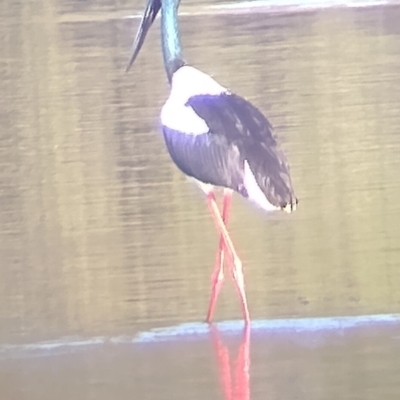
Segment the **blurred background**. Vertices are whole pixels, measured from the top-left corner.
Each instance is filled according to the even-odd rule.
[[[158,128],[160,110],[170,91],[161,60],[159,21],[155,23],[132,71],[124,73],[139,19],[124,17],[141,13],[146,1],[35,0],[0,3],[0,344],[19,345],[76,336],[81,337],[131,335],[153,328],[204,321],[210,293],[210,281],[218,240],[202,194],[179,171],[171,161]],[[184,0],[180,25],[185,57],[192,64],[215,78],[218,82],[250,100],[268,116],[288,157],[299,204],[297,213],[267,215],[235,196],[229,230],[243,261],[251,319],[327,317],[397,313],[400,305],[400,179],[400,7],[393,3],[385,6],[332,8],[327,3],[320,8],[268,6],[257,9],[250,5],[243,9],[213,8],[219,1]],[[39,370],[36,358],[28,372],[21,360],[0,358],[0,381],[10,399],[79,398],[202,398],[209,387],[208,398],[221,398],[216,383],[203,374],[212,364],[204,355],[200,367],[195,360],[205,349],[197,344],[183,352],[188,359],[185,369],[195,383],[190,392],[181,381],[155,372],[155,366],[173,361],[179,346],[167,356],[152,349],[151,356],[141,353],[114,365],[114,375],[126,380],[124,385],[107,372],[108,382],[98,378],[99,361],[81,355],[59,364],[56,357]],[[355,366],[330,370],[338,392],[325,387],[311,395],[309,380],[288,394],[286,379],[292,380],[305,366],[299,361],[299,370],[292,375],[266,378],[263,372],[272,358],[260,358],[259,391],[253,390],[254,398],[299,399],[370,398],[398,396],[398,359],[388,356],[400,353],[398,336],[392,347],[374,356],[373,370],[394,378],[377,389],[361,391],[366,374],[357,374],[374,345],[356,349],[362,360]],[[216,310],[216,320],[241,319],[241,311],[231,282],[227,279]],[[355,374],[343,387],[336,378],[339,370]],[[318,372],[325,359],[322,355],[311,363]],[[359,342],[354,339],[344,351],[344,358]],[[53,371],[51,389],[47,388],[48,371]],[[308,360],[297,348],[299,360]],[[77,373],[84,363],[87,374]],[[77,378],[80,383],[65,391]]]

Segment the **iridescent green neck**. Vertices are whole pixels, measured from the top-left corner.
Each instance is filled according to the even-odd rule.
[[[184,62],[182,54],[182,50],[179,33],[178,18],[178,9],[180,0],[162,0],[161,17],[162,50],[163,50],[164,65],[170,84],[172,79],[172,76],[177,69],[184,65]]]

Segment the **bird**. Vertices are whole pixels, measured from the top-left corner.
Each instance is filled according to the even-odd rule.
[[[209,75],[189,64],[183,57],[178,20],[178,11],[181,0],[148,0],[132,48],[126,71],[130,69],[137,57],[145,40],[146,34],[160,11],[161,15],[161,44],[164,66],[170,87],[170,94],[161,110],[160,123],[166,146],[172,160],[181,171],[197,183],[204,193],[219,236],[219,245],[211,280],[211,294],[206,319],[211,324],[218,296],[225,277],[224,265],[232,277],[240,301],[244,323],[250,324],[250,317],[246,295],[242,262],[235,249],[227,229],[228,218],[230,214],[232,194],[235,192],[267,212],[282,210],[288,213],[296,210],[298,200],[294,192],[288,161],[279,145],[272,125],[260,110],[250,102],[221,85]],[[219,209],[215,193],[219,189],[223,191],[222,210]]]

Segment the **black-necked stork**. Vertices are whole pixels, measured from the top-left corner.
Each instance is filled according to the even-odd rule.
[[[298,202],[293,190],[288,164],[285,156],[278,145],[271,125],[263,114],[254,106],[243,98],[231,92],[208,75],[189,65],[183,59],[178,26],[178,8],[181,0],[148,0],[147,5],[132,50],[132,54],[127,70],[131,67],[141,48],[150,27],[160,10],[161,14],[162,49],[165,68],[172,92],[161,110],[161,123],[165,142],[172,159],[181,171],[195,180],[206,195],[208,205],[220,236],[219,247],[212,279],[212,292],[206,321],[211,322],[216,301],[224,278],[223,268],[225,255],[228,259],[228,264],[239,295],[245,322],[249,323],[249,316],[241,261],[236,252],[226,228],[233,190],[268,212],[274,210],[294,211]],[[223,206],[220,214],[214,193],[216,187],[223,188]]]

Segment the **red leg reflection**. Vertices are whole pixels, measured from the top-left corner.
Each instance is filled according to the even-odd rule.
[[[227,230],[217,205],[214,193],[210,192],[207,196],[207,202],[218,232],[223,239],[224,244],[223,247],[231,265],[231,272],[240,298],[243,315],[246,324],[248,324],[250,321],[245,290],[242,263],[237,254]]]
[[[223,269],[224,265],[225,251],[224,239],[222,235],[220,235],[219,243],[219,247],[217,253],[214,270],[211,279],[212,283],[212,287],[210,301],[206,321],[211,322],[213,315],[217,299],[224,280],[224,273]],[[231,202],[232,195],[232,191],[224,191],[223,203],[222,212],[222,220],[226,227],[228,221]]]
[[[242,341],[240,347],[238,355],[236,362],[235,373],[235,378],[234,399],[239,400],[250,400],[250,334],[250,326],[246,323],[243,333]]]
[[[234,379],[232,379],[230,360],[228,347],[223,342],[220,334],[218,330],[215,326],[211,325],[211,331],[213,343],[217,358],[220,381],[224,392],[224,396],[226,400],[250,400],[250,376],[249,372],[250,366],[250,327],[247,323],[244,329],[240,347],[236,361],[234,364]]]

